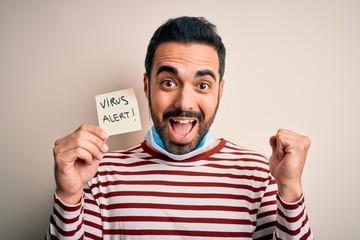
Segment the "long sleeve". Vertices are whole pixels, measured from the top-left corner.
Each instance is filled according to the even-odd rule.
[[[55,194],[54,197],[53,211],[50,217],[50,225],[46,237],[47,240],[54,239],[102,239],[102,224],[100,214],[100,209],[91,192],[89,187],[87,185],[84,189],[84,193],[80,203],[76,205],[68,205],[61,201]]]
[[[303,197],[297,203],[285,204],[278,194],[277,185],[268,168],[268,162],[266,158],[255,152],[243,149],[223,140],[217,147],[206,153],[184,161],[174,161],[150,155],[146,147],[137,147],[119,152],[108,153],[101,162],[97,174],[84,189],[83,199],[78,205],[68,206],[55,197],[47,239],[142,239],[146,240],[153,239],[202,239],[206,240],[219,239],[313,239],[307,216]]]
[[[97,182],[97,178],[94,178],[95,182],[91,186],[87,185],[84,189],[84,225],[85,235],[86,239],[90,238],[91,239],[102,239],[103,235],[103,225],[98,201],[95,200],[94,195],[98,195],[99,191],[98,185]]]
[[[252,237],[254,239],[272,239],[275,230],[276,224],[277,205],[276,201],[277,187],[275,180],[270,176],[268,180],[268,184],[265,191],[264,195],[262,197],[259,209],[258,210],[256,218],[256,227]]]
[[[277,212],[276,221],[277,219],[276,231],[274,235],[274,239],[314,239],[311,231],[305,204],[304,197],[303,195],[297,202],[293,203],[285,203],[278,194],[277,197]]]
[[[257,214],[256,228],[252,239],[300,239],[304,240],[313,238],[309,223],[305,205],[304,196],[295,203],[285,203],[281,198],[277,192],[277,188],[276,181],[272,178],[271,178],[262,199],[259,210]]]
[[[84,202],[83,198],[80,203],[76,205],[68,205],[61,201],[55,194],[54,197],[53,209],[52,213],[50,217],[50,225],[45,239],[84,239],[84,227],[83,220]]]

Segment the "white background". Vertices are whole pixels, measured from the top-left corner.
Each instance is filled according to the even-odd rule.
[[[148,126],[147,102],[142,90],[145,51],[150,37],[157,27],[169,18],[183,15],[204,16],[217,25],[227,49],[224,97],[212,129],[215,135],[269,155],[268,138],[280,128],[286,128],[310,136],[312,143],[303,177],[307,206],[313,232],[317,239],[360,239],[359,180],[360,159],[359,155],[360,89],[360,1],[341,0],[335,1],[236,1],[186,0],[164,1],[11,1],[0,1],[0,109],[1,113],[0,176],[0,239],[42,239],[47,229],[54,189],[52,148],[55,140],[70,133],[83,123],[98,124],[94,95],[133,87],[138,97],[142,119],[143,131],[111,137],[109,144],[112,150],[129,147],[142,141]]]

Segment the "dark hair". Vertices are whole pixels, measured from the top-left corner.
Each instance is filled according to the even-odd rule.
[[[165,42],[198,43],[203,43],[210,46],[213,46],[217,52],[219,59],[220,64],[219,68],[220,82],[222,79],[224,74],[225,66],[225,47],[220,36],[217,33],[216,26],[211,23],[202,17],[190,17],[185,16],[172,19],[170,19],[158,28],[154,33],[147,48],[147,52],[145,60],[145,65],[146,73],[149,79],[151,74],[151,67],[152,69],[154,55],[157,48],[160,44]]]

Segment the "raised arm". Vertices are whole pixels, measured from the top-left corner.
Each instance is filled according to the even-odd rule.
[[[98,127],[87,125],[81,125],[76,131],[65,137],[56,140],[54,149],[53,149],[55,161],[55,169],[56,191],[57,196],[65,203],[70,204],[74,204],[79,203],[83,192],[83,187],[89,180],[93,178],[96,173],[99,163],[102,158],[102,154],[108,150],[108,146],[105,144],[108,136],[105,131]]]
[[[271,174],[276,180],[278,191],[277,199],[276,230],[274,238],[287,239],[313,239],[313,236],[310,227],[305,205],[301,179],[302,174],[308,151],[311,142],[309,138],[298,134],[288,130],[280,129],[275,136],[270,137],[270,144],[272,148],[272,154],[269,161]]]
[[[94,217],[85,209],[87,205],[92,205],[88,209],[93,209],[97,207],[89,189],[84,189],[85,184],[93,178],[97,171],[102,154],[108,150],[106,143],[108,135],[100,128],[95,126],[83,125],[68,136],[56,140],[54,149],[56,190],[54,200],[53,211],[50,220],[50,224],[46,239],[78,239],[83,238],[86,230],[86,219],[88,215],[94,222]]]

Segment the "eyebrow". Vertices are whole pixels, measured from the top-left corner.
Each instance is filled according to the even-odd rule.
[[[212,77],[216,82],[216,77],[213,71],[209,70],[199,70],[198,72],[197,70],[195,77],[199,77],[208,76]]]
[[[156,75],[158,75],[163,72],[167,72],[175,75],[178,75],[178,72],[176,68],[171,66],[165,65],[163,66],[161,66],[157,71]]]
[[[178,75],[178,70],[174,67],[166,65],[159,67],[159,69],[157,71],[156,75],[158,75],[163,72],[167,72],[176,75]],[[200,70],[196,72],[195,77],[195,78],[199,77],[208,76],[212,77],[216,82],[216,76],[213,71],[206,69],[204,70]]]

